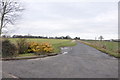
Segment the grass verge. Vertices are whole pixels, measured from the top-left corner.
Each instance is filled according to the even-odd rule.
[[[28,53],[24,54],[20,54],[16,57],[28,57],[37,56],[33,53]]]
[[[92,47],[95,48],[100,51],[110,55],[111,56],[113,56],[117,58],[120,58],[120,54],[116,51],[115,53],[114,51],[107,49],[109,48],[100,47],[100,46],[96,44],[91,44],[95,42],[90,43],[92,42],[86,41],[79,41],[82,43]],[[111,45],[107,45],[112,48],[114,47]],[[101,43],[100,42],[100,44],[101,44]],[[116,46],[117,46],[117,45],[116,44]]]

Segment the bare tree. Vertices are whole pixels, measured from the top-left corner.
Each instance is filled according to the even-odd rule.
[[[13,25],[17,19],[17,18],[20,14],[20,12],[24,10],[22,6],[21,6],[19,2],[16,1],[18,0],[14,1],[16,0],[0,0],[0,37],[2,33],[2,29],[8,27],[8,23],[9,24]]]
[[[101,42],[104,38],[102,37],[104,36],[101,36],[99,38]]]

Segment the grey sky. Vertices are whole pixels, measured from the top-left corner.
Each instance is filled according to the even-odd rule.
[[[79,37],[87,39],[93,39],[101,35],[106,39],[117,38],[118,36],[118,3],[116,2],[110,2],[112,0],[109,0],[109,2],[98,2],[93,1],[85,2],[78,2],[77,0],[73,1],[74,0],[68,1],[61,1],[57,2],[53,0],[49,1],[34,0],[24,0],[24,4],[26,9],[23,14],[21,21],[15,26],[18,28],[16,32],[12,33],[13,34],[28,34],[46,36],[64,36],[69,35],[72,37],[78,36]],[[97,0],[99,1],[101,0]]]

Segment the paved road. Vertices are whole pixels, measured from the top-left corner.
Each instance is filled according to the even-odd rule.
[[[39,59],[22,60],[12,61],[7,61],[3,62],[3,72],[8,73],[6,74],[11,74],[20,78],[117,78],[118,76],[118,60],[115,58],[109,56],[93,48],[78,42],[78,44],[77,45],[73,47],[68,49],[68,53],[62,54],[56,56]]]

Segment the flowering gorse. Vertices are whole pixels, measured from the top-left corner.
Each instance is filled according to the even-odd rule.
[[[34,52],[39,54],[44,53],[51,53],[55,50],[53,49],[51,44],[47,42],[41,43],[31,42],[29,43],[28,52]]]

